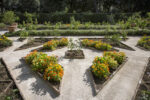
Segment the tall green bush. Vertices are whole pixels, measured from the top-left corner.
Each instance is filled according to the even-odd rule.
[[[20,18],[18,17],[17,17],[15,13],[12,11],[8,11],[4,12],[2,20],[3,23],[7,24],[11,24],[18,20]]]

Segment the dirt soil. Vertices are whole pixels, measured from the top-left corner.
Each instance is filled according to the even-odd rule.
[[[143,77],[143,79],[138,90],[137,94],[135,98],[135,100],[150,100],[150,57],[149,60],[145,73]]]
[[[6,68],[5,64],[2,62],[2,59],[0,59],[0,100],[23,100],[19,92],[19,91],[15,85],[14,83],[11,87],[10,87],[6,93],[4,93],[4,91],[7,87],[8,89],[8,87],[12,81],[12,79]]]

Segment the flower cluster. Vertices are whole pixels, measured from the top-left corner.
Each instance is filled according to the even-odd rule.
[[[69,42],[67,38],[62,38],[59,42],[59,44],[57,45],[62,46],[67,46]]]
[[[43,45],[43,49],[54,50],[56,49],[58,42],[57,40],[51,40],[47,42]]]
[[[146,49],[150,50],[150,36],[146,36],[142,37],[138,42],[138,45],[145,48]]]
[[[122,52],[117,52],[119,53],[115,52],[105,52],[103,57],[95,57],[94,62],[93,60],[93,65],[91,66],[92,72],[95,76],[99,78],[103,78],[107,79],[110,74],[109,68],[110,69],[115,69],[119,66],[120,62],[118,64],[118,61],[117,61],[120,57],[122,59],[122,56],[124,61],[125,57],[125,54]],[[122,60],[118,60],[120,61],[122,61]],[[115,56],[112,56],[113,55]]]
[[[25,57],[26,62],[32,65],[32,68],[33,70],[38,72],[44,75],[44,79],[46,80],[53,81],[60,81],[62,79],[63,73],[63,67],[62,69],[61,65],[58,64],[58,61],[56,56],[47,56],[47,54],[35,51],[32,52]]]
[[[46,80],[59,81],[62,79],[64,72],[62,66],[58,64],[52,64],[50,63],[46,69],[44,75],[44,79]]]
[[[7,47],[12,45],[12,41],[9,39],[4,35],[0,35],[0,47]]]
[[[83,40],[81,41],[83,42],[81,42],[83,46],[88,47],[93,47],[99,50],[104,50],[102,51],[107,50],[111,50],[112,48],[112,46],[110,44],[104,43],[101,41],[96,41],[85,39]]]
[[[104,55],[105,56],[109,56],[115,59],[118,63],[118,64],[122,64],[122,63],[125,59],[126,56],[124,52],[121,52],[111,51],[109,52],[104,52],[103,56]]]
[[[51,40],[47,42],[43,45],[43,49],[54,50],[57,48],[55,47],[62,46],[67,46],[68,44],[68,39],[67,38],[63,38],[60,40]]]

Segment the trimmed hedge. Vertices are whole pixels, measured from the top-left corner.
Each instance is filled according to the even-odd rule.
[[[133,13],[112,13],[114,14],[108,13],[97,13],[99,14],[95,13],[39,13],[35,14],[34,12],[33,17],[33,18],[37,18],[39,23],[44,23],[46,20],[47,22],[50,21],[52,23],[60,22],[65,23],[70,23],[70,17],[74,16],[75,20],[77,20],[83,23],[84,22],[90,22],[95,23],[102,22],[106,22],[114,24],[116,22],[120,20],[126,20],[128,17],[133,15]],[[21,23],[24,19],[25,21],[25,18],[22,13],[17,12],[16,14],[20,17],[20,21]]]
[[[103,30],[43,30],[39,31],[35,30],[29,30],[28,32],[30,37],[31,36],[97,36],[108,35],[119,34],[117,33],[121,34],[123,30],[115,30],[117,31],[112,30],[108,32],[109,31]],[[146,29],[142,30],[138,30],[128,29],[130,30],[125,30],[128,34],[129,35],[135,36],[139,35],[143,36],[141,35],[150,35],[150,30]],[[22,32],[18,31],[16,32],[10,33],[6,33],[6,36],[20,36],[20,33]]]
[[[85,25],[81,25],[77,28],[80,29],[97,29],[95,30],[102,29],[107,29],[108,27],[108,25],[91,25],[87,27]],[[39,25],[35,27],[37,28],[35,29],[40,30],[51,30],[55,29],[55,25],[48,26],[44,25]],[[116,29],[114,28],[118,29],[120,29],[122,28],[118,25],[110,25],[110,29]],[[63,25],[58,28],[60,29],[70,29],[70,26],[64,25]]]

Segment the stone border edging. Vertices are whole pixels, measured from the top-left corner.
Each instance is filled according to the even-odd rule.
[[[105,86],[117,73],[125,64],[128,60],[128,57],[126,57],[125,61],[113,72],[105,82],[101,85],[99,89],[96,88],[96,85],[94,81],[93,75],[90,68],[88,68],[88,72],[92,80],[93,85],[95,92],[94,90],[95,94],[95,97]]]
[[[135,92],[132,98],[132,100],[135,100],[135,98],[137,94],[139,88],[143,79],[145,72],[148,66],[148,62],[150,61],[150,56],[147,61],[147,62],[146,66],[145,66],[142,74],[140,78],[140,81],[139,81],[137,86],[135,90]]]

